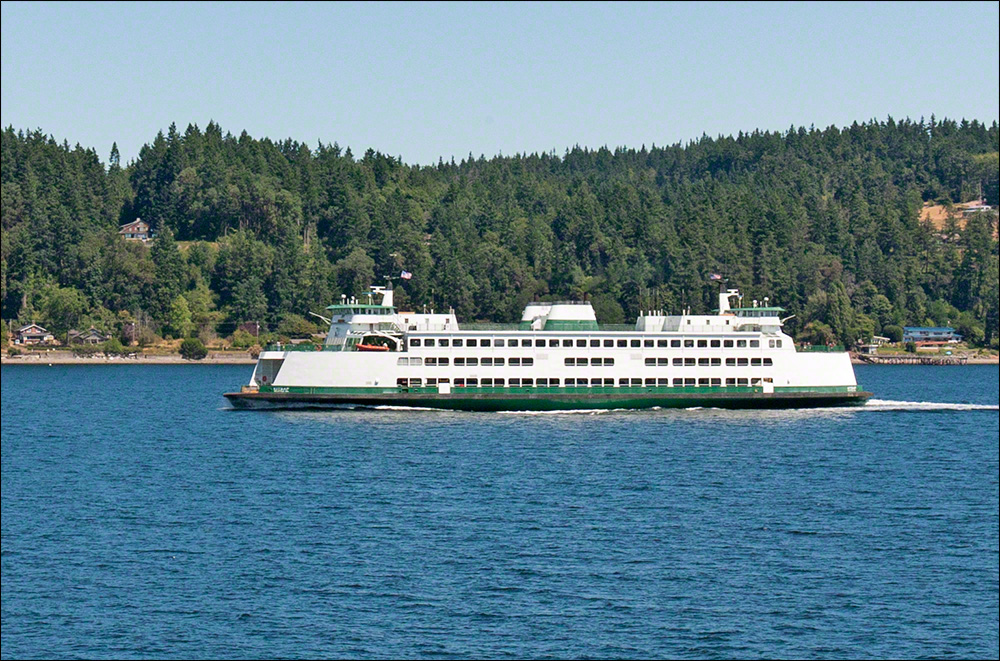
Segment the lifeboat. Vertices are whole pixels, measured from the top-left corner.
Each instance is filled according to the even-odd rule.
[[[389,351],[389,347],[383,345],[365,344],[357,344],[355,348],[357,351],[376,352],[384,352]]]

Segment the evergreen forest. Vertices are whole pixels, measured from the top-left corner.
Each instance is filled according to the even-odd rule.
[[[972,344],[996,347],[998,330],[998,252],[996,212],[951,213],[942,227],[920,220],[926,202],[947,207],[982,197],[998,205],[998,124],[932,119],[871,121],[842,128],[800,128],[697,140],[665,147],[570,149],[565,152],[486,157],[408,166],[401,158],[369,150],[360,157],[339,146],[233,135],[215,123],[161,132],[124,166],[115,146],[105,163],[93,149],[60,141],[42,131],[7,128],[2,132],[2,294],[3,325],[39,322],[64,341],[67,330],[94,327],[120,336],[125,326],[141,329],[142,339],[238,336],[249,323],[264,333],[293,337],[318,329],[311,315],[392,275],[400,309],[454,309],[460,321],[515,322],[529,300],[588,299],[603,324],[631,323],[643,309],[708,311],[716,307],[717,273],[746,295],[789,310],[788,332],[807,342],[853,344],[876,335],[896,336],[903,325],[955,326]],[[156,236],[149,244],[123,240],[118,227],[137,218],[149,223]]]

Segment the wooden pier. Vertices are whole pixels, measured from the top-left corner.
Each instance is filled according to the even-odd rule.
[[[938,355],[932,356],[908,355],[872,355],[860,354],[856,357],[863,362],[878,365],[967,365],[969,356],[965,355],[942,356]]]

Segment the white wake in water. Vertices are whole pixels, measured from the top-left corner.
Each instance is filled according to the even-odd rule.
[[[857,410],[876,411],[921,410],[935,411],[944,410],[964,411],[975,410],[1000,410],[1000,405],[992,405],[957,403],[900,401],[890,400],[870,399],[865,405]]]

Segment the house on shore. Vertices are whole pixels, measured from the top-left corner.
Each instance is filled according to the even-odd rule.
[[[912,342],[918,346],[939,346],[961,342],[963,338],[961,334],[957,333],[955,328],[950,327],[904,327],[903,332],[903,342]]]
[[[148,223],[136,217],[136,220],[121,226],[118,233],[127,241],[138,241],[145,244],[152,240],[153,234]]]
[[[34,345],[46,345],[55,343],[55,339],[53,335],[44,328],[34,322],[18,329],[15,334],[15,344],[27,346]]]
[[[889,343],[890,342],[890,338],[882,336],[874,335],[869,343],[859,343],[858,347],[859,353],[867,355],[876,355],[878,348]]]
[[[72,345],[76,344],[93,345],[101,344],[109,340],[110,336],[103,334],[94,327],[90,327],[87,331],[70,330],[67,335],[68,344]]]

